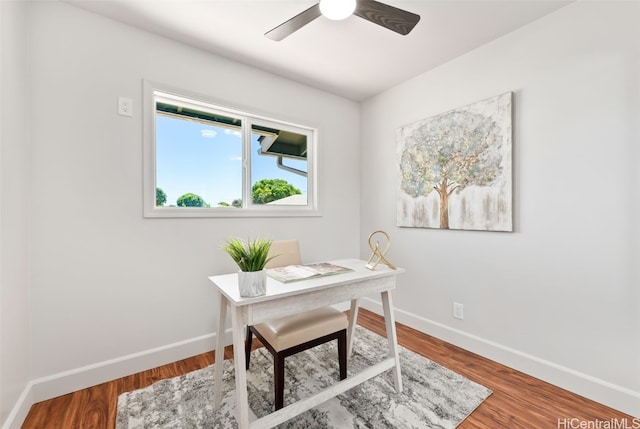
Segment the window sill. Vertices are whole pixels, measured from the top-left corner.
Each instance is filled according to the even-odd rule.
[[[263,217],[267,218],[278,217],[318,217],[322,216],[319,210],[311,208],[271,207],[269,209],[257,208],[246,208],[224,207],[209,208],[169,207],[154,207],[150,209],[145,209],[144,218],[252,218]]]

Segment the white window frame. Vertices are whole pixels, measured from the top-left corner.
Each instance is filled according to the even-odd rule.
[[[317,129],[261,114],[249,113],[250,109],[241,109],[203,95],[192,93],[145,80],[143,84],[143,205],[145,218],[204,218],[231,217],[235,218],[252,217],[298,217],[321,216],[318,203],[317,167],[318,151],[318,133]],[[185,103],[211,111],[215,111],[242,119],[243,157],[242,188],[243,207],[156,207],[156,96]],[[251,173],[251,127],[253,123],[307,135],[307,206],[286,205],[252,204],[250,177]]]

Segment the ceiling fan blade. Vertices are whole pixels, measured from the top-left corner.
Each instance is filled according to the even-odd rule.
[[[278,41],[282,40],[312,21],[321,16],[321,12],[319,6],[319,2],[313,6],[309,8],[274,28],[266,33],[265,36],[273,40]]]
[[[402,35],[407,35],[413,29],[420,19],[419,15],[373,0],[358,0],[354,14],[359,17],[379,25]]]

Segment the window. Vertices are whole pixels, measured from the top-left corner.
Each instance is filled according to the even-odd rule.
[[[255,216],[301,216],[318,215],[315,187],[314,162],[316,133],[314,129],[221,106],[202,97],[181,95],[145,81],[145,163],[144,204],[146,217],[232,217]]]

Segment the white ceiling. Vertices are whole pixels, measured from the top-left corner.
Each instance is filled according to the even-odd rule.
[[[421,20],[409,35],[402,36],[354,15],[340,22],[320,17],[282,41],[276,42],[264,37],[264,33],[316,3],[316,0],[70,0],[68,2],[82,8],[284,77],[357,101],[363,100],[491,41],[554,11],[571,2],[566,0],[506,0],[496,1],[474,0],[382,0],[388,4],[421,15]]]

